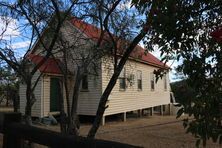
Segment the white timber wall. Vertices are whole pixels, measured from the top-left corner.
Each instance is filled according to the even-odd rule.
[[[32,109],[32,116],[35,117],[41,117],[42,112],[41,109],[41,98],[42,92],[41,94],[42,88],[42,78],[40,78],[40,80],[38,82],[34,91],[35,96],[36,100],[36,101],[33,106]],[[26,84],[24,83],[20,83],[19,89],[20,101],[20,112],[23,114],[25,114],[26,100]],[[32,85],[34,85],[34,83],[37,79],[39,77],[40,73],[38,70],[33,77],[32,81]]]
[[[91,41],[93,40],[89,38],[82,32],[77,28],[73,26],[70,22],[66,22],[65,26],[61,29],[61,31],[66,39],[68,41],[75,46],[75,48],[70,50],[68,56],[69,60],[68,61],[68,66],[69,70],[75,75],[71,78],[75,78],[77,64],[80,66],[85,63],[81,63],[83,58],[84,59],[88,56],[93,56],[93,46],[91,46],[95,43]],[[80,86],[79,98],[78,99],[77,113],[80,115],[90,115],[94,116],[96,113],[99,101],[102,92],[102,88],[101,81],[102,83],[101,76],[101,61],[97,59],[99,65],[96,69],[98,75],[93,75],[95,74],[88,75],[88,90],[84,90],[80,89],[83,88]],[[72,79],[69,83],[70,97],[69,95],[70,105],[72,102],[72,98],[74,82]],[[88,69],[92,68],[91,64]]]
[[[42,108],[42,113],[43,111],[42,117],[47,116],[48,116],[48,114],[50,111],[50,77],[48,76],[43,76],[42,89],[42,99],[41,103],[42,102],[41,104]]]
[[[78,105],[78,114],[81,115],[92,115],[92,116],[96,115],[97,107],[98,109],[99,100],[101,96],[102,92],[102,86],[101,81],[102,83],[101,76],[101,71],[102,70],[98,69],[98,76],[90,75],[88,77],[88,91],[83,90],[82,91],[80,87],[80,89]]]
[[[134,79],[133,83],[135,83],[131,86],[127,80],[126,81],[127,88],[124,90],[120,90],[119,87],[119,80],[117,80],[117,82],[110,95],[107,103],[108,107],[105,112],[104,115],[110,115],[115,114],[147,108],[162,105],[171,103],[170,102],[170,92],[169,77],[168,73],[166,76],[167,80],[167,88],[165,91],[164,85],[164,81],[163,79],[159,79],[157,83],[155,83],[155,89],[151,91],[150,76],[151,78],[150,73],[152,73],[155,69],[159,69],[158,68],[145,64],[131,60],[128,60],[124,68],[126,69],[126,77],[129,77],[129,74],[134,75]],[[108,83],[113,72],[112,64],[110,60],[103,60],[102,65],[102,90],[104,91]],[[138,90],[137,85],[137,70],[141,71],[142,73],[142,90]]]

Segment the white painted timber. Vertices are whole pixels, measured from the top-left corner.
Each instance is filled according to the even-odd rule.
[[[104,115],[109,115],[131,111],[136,110],[148,108],[161,105],[168,104],[170,103],[170,95],[169,76],[167,73],[167,89],[164,89],[164,83],[163,79],[159,79],[157,83],[155,83],[155,89],[151,91],[150,77],[150,73],[152,73],[157,68],[152,66],[131,60],[128,60],[125,66],[126,72],[126,77],[129,77],[130,75],[134,75],[134,80],[131,85],[127,80],[126,82],[127,88],[124,90],[120,90],[119,87],[119,83],[118,79],[117,82],[110,95],[108,100],[108,107],[105,112]],[[113,71],[111,62],[108,60],[103,60],[102,65],[102,90],[104,91],[109,81]],[[142,72],[142,90],[138,90],[137,85],[137,77],[136,73],[138,70]]]
[[[41,106],[41,97],[42,93],[41,95],[42,85],[42,78],[40,78],[38,82],[34,91],[36,101],[35,102],[33,106],[32,107],[32,116],[36,117],[40,117],[42,113]],[[25,114],[26,100],[26,84],[22,83],[20,83],[19,91],[20,99],[20,110],[22,114]],[[32,85],[34,85],[34,84],[38,78],[40,74],[40,73],[38,70],[33,77],[32,81]]]

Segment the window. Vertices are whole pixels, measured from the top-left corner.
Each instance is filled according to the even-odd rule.
[[[123,68],[119,76],[119,86],[120,90],[125,90],[126,88],[126,79],[125,68]]]
[[[167,88],[167,78],[165,73],[163,80],[164,82],[164,89],[166,92]]]
[[[155,82],[154,78],[155,80],[153,72],[151,73],[150,74],[150,78],[151,90],[154,91],[155,87],[155,83],[154,80]]]
[[[88,90],[88,75],[86,74],[84,74],[82,80],[82,89],[84,90]]]
[[[135,78],[134,74],[130,74],[128,78],[127,79],[129,83],[130,86],[133,86],[135,83]]]
[[[138,70],[137,73],[137,84],[138,90],[142,90],[142,72]]]

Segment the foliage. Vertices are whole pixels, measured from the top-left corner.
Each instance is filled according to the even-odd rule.
[[[0,69],[0,77],[1,75],[0,82],[0,105],[4,105],[2,103],[4,102],[6,106],[11,105],[9,104],[13,103],[14,109],[16,112],[18,109],[18,80],[16,75],[12,70],[10,67],[6,66],[1,66]]]
[[[161,52],[164,57],[163,60],[176,59],[178,60],[183,59],[183,64],[178,67],[179,71],[182,72],[187,79],[186,81],[189,87],[195,92],[195,96],[189,96],[185,95],[184,97],[188,97],[184,103],[186,104],[180,111],[194,117],[194,120],[185,120],[184,124],[188,131],[198,138],[197,147],[202,139],[204,147],[206,145],[206,141],[211,138],[215,141],[218,140],[220,144],[222,141],[220,103],[222,103],[221,97],[222,93],[221,75],[222,73],[222,60],[221,43],[216,42],[210,35],[211,32],[222,25],[221,20],[222,9],[221,0],[210,0],[212,1],[205,0],[201,1],[197,0],[189,1],[191,0],[177,0],[155,1],[151,1],[133,0],[134,5],[146,16],[147,12],[149,12],[152,5],[155,5],[156,9],[153,11],[154,15],[152,22],[152,27],[149,31],[144,41],[145,44],[148,49],[152,49],[154,45],[158,45]]]
[[[189,104],[189,102],[193,99],[191,98],[195,98],[196,94],[194,90],[187,84],[186,80],[182,80],[180,81],[174,82],[170,84],[172,92],[173,92],[175,99],[176,102],[182,104],[180,105],[185,105]]]

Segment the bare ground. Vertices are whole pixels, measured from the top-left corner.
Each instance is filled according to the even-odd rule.
[[[172,148],[195,148],[195,144],[196,140],[191,134],[186,134],[182,124],[181,118],[177,120],[175,116],[153,116],[149,117],[148,116],[140,118],[128,118],[126,122],[116,121],[109,121],[105,126],[101,126],[96,136],[97,139],[101,139],[115,141],[119,142],[126,143],[147,148],[167,148],[165,147]],[[81,135],[86,135],[91,125],[83,125],[80,131]],[[214,143],[210,141],[207,144],[207,148],[220,148],[219,144]],[[49,126],[46,128],[58,131],[60,127],[56,126]]]
[[[154,117],[149,117],[138,119],[132,119],[124,123],[120,123],[109,124],[106,126],[102,127],[99,131],[97,135],[97,138],[121,142],[148,148],[167,148],[165,147],[174,148],[188,148],[195,147],[195,142],[196,142],[195,138],[191,135],[189,134],[185,134],[185,131],[182,125],[182,121],[181,120],[177,120],[176,121],[175,116],[152,116]],[[210,141],[207,147],[219,147],[219,145],[211,142]]]
[[[195,147],[195,139],[191,134],[186,134],[184,128],[183,128],[181,119],[177,120],[174,116],[154,116],[150,117],[146,117],[138,118],[128,118],[126,122],[116,121],[109,121],[105,126],[101,126],[97,134],[96,138],[101,139],[121,142],[144,147],[147,148],[167,148],[165,147],[172,148],[191,148]],[[90,124],[84,124],[81,128],[81,135],[86,135],[90,127]],[[219,144],[216,144],[210,141],[207,144],[207,148],[220,148]],[[58,131],[60,126],[43,126],[43,127],[51,130]],[[2,140],[1,138],[0,136],[0,140]]]

